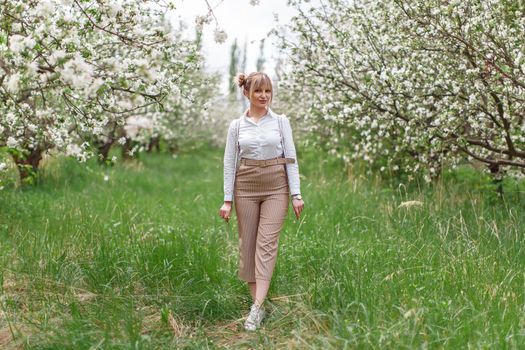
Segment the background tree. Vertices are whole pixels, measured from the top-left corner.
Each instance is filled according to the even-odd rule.
[[[37,169],[43,152],[53,149],[84,160],[113,143],[130,116],[141,115],[157,122],[170,114],[169,106],[180,105],[184,99],[194,100],[201,88],[189,76],[200,69],[201,59],[194,42],[182,39],[179,32],[174,31],[164,17],[165,11],[174,8],[168,2],[164,6],[156,1],[137,2],[129,0],[116,3],[99,1],[45,1],[11,1],[2,3],[0,24],[0,147],[7,147],[20,169],[21,178],[25,178]]]
[[[230,97],[236,98],[237,87],[233,83],[234,78],[239,71],[240,51],[237,42],[235,38],[230,50],[230,56],[229,75],[228,84]]]
[[[264,70],[264,65],[266,61],[265,55],[264,53],[265,39],[261,39],[260,42],[259,51],[259,55],[256,62],[256,71],[261,72]]]
[[[439,174],[443,165],[454,166],[465,159],[483,162],[493,174],[500,176],[505,168],[517,176],[525,166],[524,88],[525,56],[521,38],[525,32],[523,20],[524,7],[517,3],[494,1],[489,2],[420,0],[409,2],[403,0],[369,1],[330,1],[317,8],[305,1],[291,1],[298,11],[290,27],[297,35],[297,40],[291,40],[279,31],[274,31],[286,53],[290,55],[291,69],[282,83],[294,98],[303,101],[302,117],[319,143],[348,162],[354,159],[362,159],[374,169],[422,173],[428,181]]]

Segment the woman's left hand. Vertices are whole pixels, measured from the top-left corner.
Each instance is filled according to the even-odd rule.
[[[297,219],[301,218],[300,217],[300,215],[304,207],[304,203],[302,199],[292,199],[292,203],[294,212]]]

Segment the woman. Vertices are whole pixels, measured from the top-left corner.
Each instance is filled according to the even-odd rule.
[[[272,98],[272,82],[265,73],[255,72],[248,75],[242,74],[237,75],[236,82],[250,102],[249,109],[239,118],[232,121],[229,127],[224,157],[224,202],[218,214],[228,222],[234,200],[239,232],[239,278],[247,282],[254,302],[244,325],[246,330],[257,330],[265,314],[262,306],[268,291],[276,259],[279,234],[288,210],[290,194],[295,215],[298,219],[304,206],[300,193],[300,186],[298,164],[289,120],[284,116],[277,115],[269,108]]]

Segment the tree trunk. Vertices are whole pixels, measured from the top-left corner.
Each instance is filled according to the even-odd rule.
[[[100,163],[106,164],[111,146],[113,145],[113,141],[109,141],[98,146],[99,160]]]
[[[39,164],[42,159],[43,150],[39,147],[31,151],[27,157],[20,156],[15,154],[12,155],[13,159],[16,164],[18,169],[21,182],[25,181],[37,172]]]
[[[128,160],[132,158],[132,157],[129,152],[131,151],[132,147],[132,141],[128,138],[126,138],[126,140],[125,144],[122,145],[122,157],[124,160]]]
[[[160,150],[160,137],[157,136],[150,139],[150,141],[148,145],[147,152],[150,153],[155,149],[158,153]]]
[[[173,143],[169,145],[170,152],[173,154],[177,154],[179,150],[179,147],[177,143]]]
[[[503,188],[503,181],[500,173],[500,166],[497,164],[489,164],[488,167],[493,177],[492,181],[495,186],[496,184],[496,191],[499,197],[502,198],[504,193]]]

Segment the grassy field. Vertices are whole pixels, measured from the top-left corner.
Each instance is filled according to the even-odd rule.
[[[251,334],[242,330],[243,317],[250,307],[249,293],[237,278],[237,232],[235,218],[228,226],[217,214],[222,201],[222,150],[203,150],[177,156],[157,155],[141,156],[140,161],[107,168],[91,163],[80,165],[72,161],[49,161],[40,184],[20,190],[5,189],[0,192],[0,348],[53,349],[140,349],[163,348],[198,349],[348,349],[479,348],[502,349],[525,348],[525,195],[509,184],[505,200],[497,199],[487,179],[464,169],[448,175],[432,186],[403,185],[378,181],[364,176],[350,176],[334,161],[319,161],[325,157],[312,151],[300,153],[303,193],[306,205],[301,221],[295,221],[291,208],[280,241],[279,257],[268,299],[270,314],[260,331]]]

